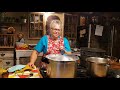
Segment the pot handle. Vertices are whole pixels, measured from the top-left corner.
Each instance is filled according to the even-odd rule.
[[[108,67],[110,67],[110,65],[108,64],[105,65]]]
[[[106,55],[102,58],[108,59],[108,62],[110,60],[110,56]]]
[[[60,50],[61,55],[65,54],[65,50]]]
[[[45,57],[42,57],[41,61],[46,63],[49,64],[49,59]]]
[[[104,67],[105,65],[108,69],[110,66],[109,64],[104,64]]]

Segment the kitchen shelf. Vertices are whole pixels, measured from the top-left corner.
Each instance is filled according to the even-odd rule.
[[[14,48],[15,40],[15,34],[0,34],[0,48]]]
[[[45,16],[41,13],[30,12],[29,15],[29,33],[28,31],[29,35],[28,38],[31,39],[40,39],[44,34],[44,30],[43,26],[44,28],[43,21],[43,16]]]
[[[2,35],[5,36],[5,35],[8,36],[14,36],[16,34],[0,34],[1,37]]]
[[[14,46],[0,46],[0,48],[14,48]]]
[[[5,17],[0,17],[0,49],[7,49],[5,48],[9,49],[13,49],[15,44],[15,31],[13,27],[14,25],[19,24],[17,25],[21,24],[18,22],[18,18],[13,17],[9,17],[3,16]],[[10,28],[11,27],[13,28]]]

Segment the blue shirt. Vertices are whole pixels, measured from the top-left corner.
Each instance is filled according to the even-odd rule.
[[[41,52],[43,52],[45,54],[47,52],[48,44],[48,40],[47,35],[44,35],[38,42],[36,46],[34,48],[36,51],[40,53]],[[64,46],[65,50],[69,52],[70,50],[71,52],[71,49],[68,41],[67,38],[64,37]]]

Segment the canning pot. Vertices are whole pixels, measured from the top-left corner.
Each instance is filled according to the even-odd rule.
[[[99,57],[90,57],[86,58],[87,63],[87,67],[88,73],[89,74],[94,77],[106,77],[107,75],[108,70],[109,66],[108,63],[108,59]]]
[[[80,56],[81,54],[80,58],[81,62],[80,65],[84,67],[88,66],[86,65],[87,61],[86,63],[86,58],[91,57],[104,57],[105,55],[105,50],[98,48],[91,48],[85,47],[81,47],[80,50]]]
[[[48,74],[50,78],[74,78],[75,76],[76,71],[77,67],[77,60],[79,60],[79,57],[74,55],[68,55],[54,54],[49,54],[51,55],[48,55],[45,57],[49,60],[49,64],[47,64],[47,74]]]

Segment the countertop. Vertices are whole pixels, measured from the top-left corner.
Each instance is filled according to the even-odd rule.
[[[9,74],[9,72],[7,72],[3,74],[2,77],[3,78],[8,78]],[[40,72],[38,68],[37,67],[39,78],[43,78],[43,77]]]

